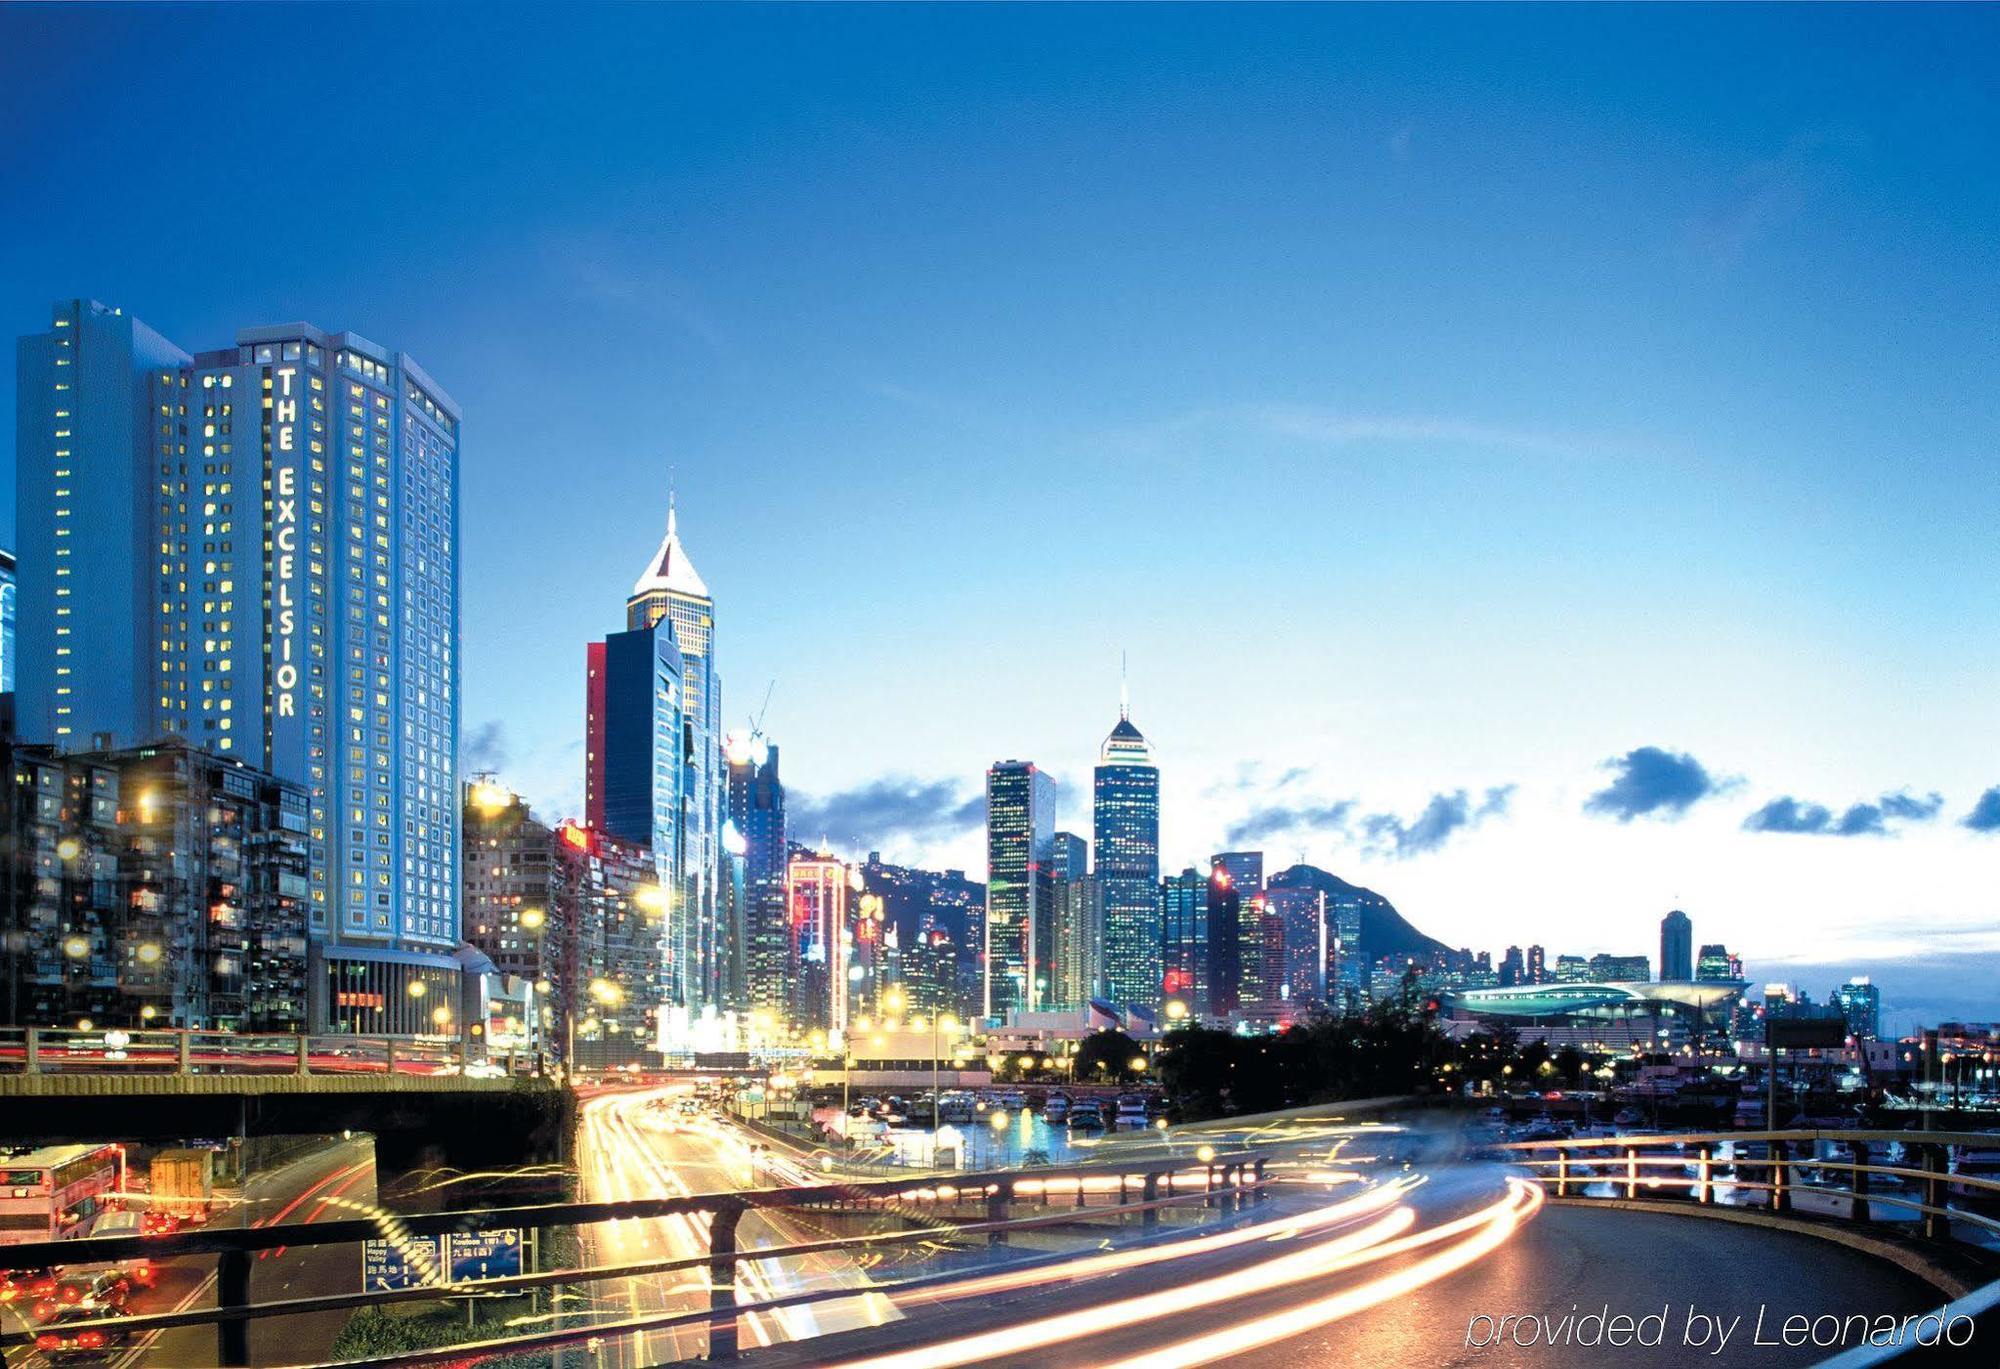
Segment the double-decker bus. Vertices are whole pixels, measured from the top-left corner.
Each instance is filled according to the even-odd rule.
[[[111,1196],[122,1189],[124,1149],[116,1144],[66,1145],[11,1152],[0,1150],[0,1244],[44,1241],[83,1233]]]

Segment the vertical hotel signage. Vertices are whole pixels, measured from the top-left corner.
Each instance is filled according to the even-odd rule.
[[[307,659],[306,610],[308,595],[302,528],[307,485],[300,434],[300,412],[305,386],[299,359],[279,360],[267,366],[269,415],[267,457],[269,474],[268,517],[269,551],[267,717],[272,739],[271,766],[279,774],[302,780],[307,774],[302,677]]]

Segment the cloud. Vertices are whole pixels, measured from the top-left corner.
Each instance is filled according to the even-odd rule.
[[[1353,801],[1343,800],[1327,803],[1274,804],[1257,807],[1226,831],[1226,842],[1231,847],[1244,847],[1288,832],[1312,830],[1329,830],[1346,836],[1350,816],[1356,805]]]
[[[1961,821],[1961,825],[1975,832],[1986,833],[2000,831],[2000,786],[1994,786],[1983,793],[1970,813]]]
[[[1824,805],[1802,802],[1787,795],[1770,801],[1744,819],[1743,830],[1768,833],[1822,835],[1840,837],[1888,835],[1889,821],[1927,821],[1941,810],[1944,798],[1936,792],[1920,797],[1902,791],[1881,796],[1875,803],[1856,802],[1837,815]]]
[[[799,794],[789,795],[787,825],[795,841],[815,842],[824,837],[836,846],[856,852],[884,848],[887,838],[897,836],[922,842],[950,839],[982,825],[986,817],[984,792],[966,796],[958,783],[949,780],[921,781],[906,777],[885,777],[851,789],[817,797]]]
[[[510,758],[504,723],[497,720],[488,720],[472,728],[464,737],[462,743],[462,759],[464,768],[470,772],[485,772],[502,773],[507,769]]]
[[[1611,784],[1591,796],[1584,805],[1584,812],[1615,818],[1622,823],[1647,814],[1678,819],[1691,805],[1728,787],[1731,782],[1717,779],[1692,756],[1646,745],[1604,762],[1602,767],[1616,772]]]
[[[1712,207],[1689,226],[1694,249],[1715,267],[1726,268],[1736,265],[1751,247],[1807,218],[1811,206],[1838,183],[1853,163],[1869,150],[1866,139],[1844,130],[1820,130],[1797,135],[1771,155],[1747,163]]]
[[[1489,788],[1475,808],[1466,789],[1447,794],[1435,794],[1420,815],[1408,824],[1394,814],[1373,814],[1360,824],[1375,853],[1403,859],[1439,850],[1458,829],[1475,826],[1487,818],[1504,815],[1516,786],[1510,785]]]

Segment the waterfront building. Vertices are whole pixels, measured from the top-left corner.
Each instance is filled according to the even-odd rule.
[[[191,355],[120,311],[87,299],[58,302],[48,332],[22,338],[18,350],[17,505],[20,539],[17,691],[19,736],[72,752],[178,739],[306,788],[310,958],[309,1017],[320,1028],[354,1029],[342,997],[392,997],[457,973],[460,713],[458,492],[461,412],[409,355],[301,322],[240,330],[233,345]]]
[[[1266,915],[1277,920],[1281,929],[1283,957],[1282,998],[1291,1005],[1327,1004],[1329,983],[1338,983],[1337,938],[1326,917],[1327,898],[1323,891],[1303,886],[1267,885],[1263,894]]]
[[[1560,984],[1589,982],[1593,978],[1590,962],[1583,957],[1574,955],[1558,955],[1554,973],[1554,982]]]
[[[1743,978],[1741,958],[1730,953],[1724,944],[1706,944],[1701,947],[1697,961],[1695,977],[1700,980],[1725,980]]]
[[[1867,976],[1856,976],[1833,990],[1831,997],[1847,1021],[1850,1034],[1858,1040],[1869,1041],[1877,1039],[1880,1034],[1880,992]]]
[[[1663,981],[1683,981],[1695,978],[1691,920],[1685,912],[1673,910],[1662,919],[1660,935],[1659,979]]]
[[[549,847],[553,866],[553,950],[548,954],[547,999],[553,1014],[549,1039],[563,1059],[589,1069],[635,1063],[659,1041],[666,969],[662,957],[663,925],[671,891],[660,886],[652,849],[573,821],[556,827]]]
[[[1532,945],[1527,949],[1525,978],[1523,982],[1530,984],[1541,984],[1549,982],[1551,978],[1546,961],[1545,948],[1539,945]]]
[[[1211,866],[1206,892],[1207,906],[1206,952],[1208,989],[1208,1012],[1218,1018],[1227,1018],[1237,1013],[1241,1004],[1244,957],[1242,926],[1243,901],[1229,870],[1220,864]]]
[[[1047,982],[1054,946],[1052,867],[1055,790],[1053,778],[1030,762],[1009,760],[995,763],[988,771],[986,960],[981,1015],[992,1023],[1004,1022],[1010,1012],[1038,1010]]]
[[[1121,705],[1119,721],[1103,743],[1094,773],[1092,847],[1103,922],[1102,995],[1124,1008],[1158,1008],[1163,984],[1159,841],[1159,775],[1153,747],[1130,721],[1128,707]]]
[[[1644,981],[1651,978],[1651,964],[1645,955],[1617,955],[1601,953],[1589,958],[1587,965],[1588,977],[1595,982],[1625,982]]]

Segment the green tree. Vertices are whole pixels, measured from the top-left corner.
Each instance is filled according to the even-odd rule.
[[[1074,1078],[1079,1082],[1127,1082],[1133,1078],[1132,1061],[1144,1054],[1137,1041],[1116,1028],[1106,1028],[1085,1037],[1079,1045],[1073,1064]]]

